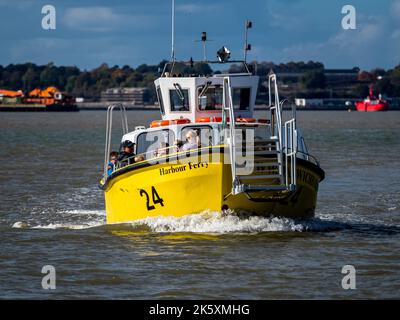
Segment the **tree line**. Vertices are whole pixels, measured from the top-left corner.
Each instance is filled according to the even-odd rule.
[[[154,81],[160,74],[166,61],[162,61],[156,65],[142,64],[135,68],[125,65],[121,67],[117,65],[110,67],[105,63],[92,70],[81,70],[75,66],[57,66],[52,63],[45,65],[37,65],[33,63],[15,64],[10,64],[4,67],[0,65],[0,89],[19,90],[26,92],[38,87],[43,88],[50,86],[55,86],[61,90],[78,97],[82,97],[96,101],[100,98],[101,92],[109,88],[122,87],[144,87],[149,89],[144,101],[152,104],[156,99],[156,94],[154,88]],[[283,64],[275,64],[271,62],[254,62],[249,64],[253,71],[261,77],[260,85],[259,100],[263,100],[266,93],[265,83],[268,73],[272,70],[277,73],[299,72],[304,75],[299,79],[287,79],[282,82],[290,84],[296,82],[298,90],[292,94],[300,96],[321,96],[333,90],[327,84],[324,65],[319,62],[308,61],[310,62],[291,62]],[[349,90],[342,94],[359,98],[364,97],[368,94],[368,87],[370,83],[375,83],[376,91],[390,97],[400,97],[400,64],[391,70],[377,69],[359,72],[357,82],[349,85]],[[176,72],[184,74],[203,74],[208,75],[222,72],[212,70],[210,66],[204,63],[180,66],[175,67]],[[240,72],[241,66],[235,64],[229,67],[229,72]]]

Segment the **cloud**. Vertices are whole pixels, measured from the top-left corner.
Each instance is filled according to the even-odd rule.
[[[65,26],[72,30],[101,33],[108,32],[126,32],[127,30],[131,33],[138,30],[146,30],[148,31],[157,27],[159,23],[157,17],[152,14],[142,14],[120,13],[115,9],[108,7],[93,6],[95,7],[75,7],[66,9],[65,13],[62,20]]]
[[[63,20],[66,26],[72,29],[87,31],[103,32],[112,30],[123,20],[123,16],[115,13],[111,8],[107,7],[78,7],[74,8],[70,8],[66,10]]]
[[[176,6],[176,11],[188,14],[194,14],[212,11],[217,9],[217,7],[220,7],[216,4],[212,4],[202,5],[192,3],[190,4],[184,4]]]
[[[400,18],[400,0],[395,0],[392,2],[391,9],[392,14],[395,18],[397,18],[395,17]]]
[[[392,39],[400,39],[400,29],[397,29],[393,31],[390,37]]]
[[[20,10],[25,10],[29,9],[34,5],[34,1],[32,0],[21,0],[13,2],[14,1],[4,0],[0,0],[0,7],[9,7],[16,8]]]
[[[286,47],[281,50],[280,58],[284,60],[294,60],[298,59],[323,61],[328,65],[334,65],[337,67],[350,67],[358,65],[369,66],[377,66],[384,61],[393,60],[390,54],[395,51],[396,44],[392,41],[386,41],[392,33],[389,22],[383,23],[384,19],[380,16],[365,16],[359,15],[356,30],[339,30],[324,41],[316,42],[310,41],[297,43]],[[400,32],[396,32],[393,36],[400,37]],[[396,64],[396,61],[391,62]]]
[[[73,41],[63,38],[55,38],[39,37],[26,40],[17,41],[10,45],[6,50],[9,54],[11,58],[10,63],[32,61],[32,57],[36,57],[33,62],[40,64],[46,64],[51,61],[58,65],[77,65],[81,67],[90,69],[96,67],[105,62],[111,65],[117,64],[119,65],[136,63],[137,64],[143,63],[142,57],[149,54],[147,47],[133,46],[129,42],[125,42],[112,36],[95,39],[94,37],[80,38]]]
[[[384,17],[377,17],[373,16],[365,17],[359,16],[359,21],[356,30],[342,30],[328,40],[327,44],[330,44],[346,50],[351,49],[359,50],[359,47],[371,45],[379,40],[380,36],[383,36],[385,32],[385,26],[382,22]]]

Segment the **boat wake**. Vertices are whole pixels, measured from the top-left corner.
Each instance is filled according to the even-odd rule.
[[[131,227],[140,229],[146,227],[153,232],[183,232],[206,233],[248,233],[271,232],[294,232],[317,231],[330,231],[344,228],[340,223],[329,221],[324,221],[316,218],[307,220],[295,220],[286,218],[250,216],[249,214],[243,213],[239,214],[231,211],[224,211],[220,212],[216,211],[205,211],[201,213],[189,215],[182,217],[151,217],[133,222]]]
[[[325,221],[317,218],[305,220],[296,220],[285,218],[252,216],[245,212],[239,213],[231,211],[211,211],[207,210],[201,213],[188,215],[181,217],[151,217],[127,223],[112,225],[106,225],[105,218],[105,212],[100,210],[67,210],[56,215],[63,218],[67,221],[60,222],[38,223],[18,221],[12,225],[13,228],[24,229],[64,229],[79,230],[95,228],[116,229],[129,229],[139,231],[159,233],[176,233],[183,232],[220,234],[237,233],[281,232],[331,231],[346,228],[340,223],[329,221]]]
[[[188,233],[211,234],[255,234],[271,232],[294,232],[298,233],[311,232],[329,232],[350,230],[354,233],[373,235],[400,235],[400,226],[386,225],[354,220],[348,221],[333,214],[322,214],[315,218],[299,220],[286,218],[253,216],[244,212],[240,213],[229,211],[211,211],[207,210],[201,213],[188,215],[181,217],[168,216],[164,217],[151,217],[135,221],[119,224],[107,225],[104,210],[69,210],[56,213],[63,221],[16,221],[11,228],[18,229],[69,230],[81,230],[132,231],[136,233]]]
[[[61,218],[63,221],[62,222],[56,221],[36,221],[21,221],[15,222],[12,226],[12,228],[23,229],[64,229],[79,230],[100,227],[105,225],[105,210],[65,210],[63,211],[57,212],[54,216]]]

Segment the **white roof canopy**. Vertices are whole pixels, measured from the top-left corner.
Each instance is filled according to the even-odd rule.
[[[259,77],[247,74],[233,74],[229,75],[216,75],[209,77],[204,76],[196,77],[163,77],[156,79],[155,84],[159,101],[163,120],[170,120],[182,118],[187,118],[193,122],[200,117],[211,117],[220,116],[222,112],[223,83],[224,77],[229,77],[230,79],[233,104],[235,108],[235,114],[239,117],[252,117],[255,103],[259,79]]]

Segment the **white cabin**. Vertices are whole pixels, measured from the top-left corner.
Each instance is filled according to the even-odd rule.
[[[206,76],[186,77],[176,77],[168,75],[158,78],[155,82],[160,108],[163,120],[188,119],[194,123],[198,117],[214,117],[221,116],[223,105],[223,81],[224,77],[229,76],[231,85],[232,97],[236,117],[248,118],[253,116],[259,80],[260,77],[245,73],[240,74],[231,74],[227,75],[219,74],[207,77]]]

